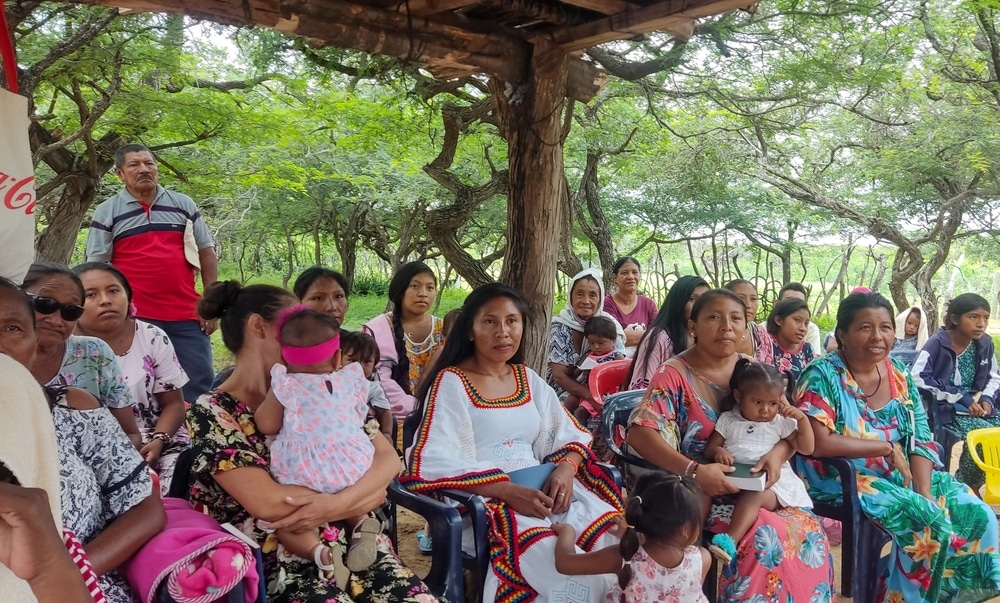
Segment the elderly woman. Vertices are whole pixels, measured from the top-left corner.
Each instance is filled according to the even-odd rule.
[[[836,456],[854,459],[862,512],[891,535],[892,546],[879,589],[879,601],[916,603],[941,601],[961,590],[1000,587],[1000,562],[997,519],[991,509],[962,484],[945,472],[933,470],[940,463],[915,383],[901,364],[887,357],[895,338],[893,312],[888,300],[876,293],[857,293],[847,296],[839,306],[835,333],[840,349],[813,362],[802,373],[799,385],[799,405],[813,420],[816,456]],[[840,492],[839,479],[816,460],[802,464],[812,498],[819,500],[836,500]]]
[[[134,594],[116,569],[165,526],[166,519],[158,492],[152,492],[152,481],[145,464],[106,408],[101,407],[87,391],[74,388],[48,388],[51,419],[54,424],[59,467],[61,523],[84,543],[102,589],[111,603],[132,603]],[[8,282],[0,281],[0,351],[25,365],[29,364],[35,354],[36,338],[33,309],[28,297]]]
[[[646,389],[651,377],[664,361],[688,347],[688,321],[692,306],[700,296],[709,290],[707,282],[699,276],[686,275],[679,278],[671,288],[656,318],[643,337],[639,345],[627,380],[630,390]]]
[[[537,374],[522,364],[521,344],[527,304],[517,292],[500,284],[488,284],[469,294],[440,358],[418,395],[427,397],[422,424],[409,452],[405,485],[418,492],[430,492],[442,488],[461,488],[489,499],[495,551],[483,594],[485,602],[532,600],[542,603],[565,602],[571,589],[577,603],[602,603],[613,582],[610,575],[568,577],[555,570],[556,534],[549,528],[553,522],[570,523],[580,535],[578,550],[596,550],[618,541],[609,533],[622,510],[619,490],[594,464],[594,457],[587,447],[592,437],[569,416],[553,391]],[[542,486],[515,483],[510,473],[545,463],[555,464]],[[462,545],[470,551],[471,526]]]
[[[596,269],[588,268],[575,275],[570,284],[566,305],[560,313],[554,317],[550,331],[550,342],[548,362],[548,383],[563,400],[570,395],[582,400],[591,400],[592,396],[587,386],[577,381],[573,370],[581,357],[589,352],[588,342],[583,333],[587,320],[597,316],[605,316],[613,321],[618,335],[618,348],[623,345],[625,338],[621,325],[603,310],[604,288],[601,275]]]
[[[187,447],[189,439],[184,425],[185,405],[182,388],[188,380],[168,336],[159,327],[135,318],[132,309],[132,289],[124,274],[109,263],[85,263],[74,269],[84,287],[85,293],[84,313],[75,327],[79,334],[98,338],[107,343],[116,356],[118,365],[135,402],[135,414],[143,445],[139,452],[159,477],[161,492],[164,496],[169,490],[177,457]]]
[[[73,335],[78,320],[83,315],[84,289],[79,277],[67,267],[51,263],[36,263],[31,265],[22,286],[33,302],[37,326],[37,354],[30,368],[33,375],[43,385],[81,388],[94,396],[102,406],[107,407],[137,449],[142,446],[141,438],[133,412],[134,400],[116,362],[114,354],[107,344],[97,338]]]
[[[605,312],[613,318],[625,329],[625,347],[634,351],[646,330],[654,321],[657,315],[657,309],[655,301],[637,292],[641,279],[641,268],[637,259],[626,256],[616,261],[612,268],[616,290],[604,298],[603,307]]]
[[[732,501],[723,497],[739,492],[724,476],[729,468],[717,463],[698,464],[720,413],[720,403],[730,393],[728,388],[736,362],[742,356],[736,352],[740,337],[746,332],[746,310],[742,300],[729,290],[713,290],[702,295],[691,310],[690,325],[693,345],[661,366],[654,375],[642,403],[632,412],[627,437],[629,447],[657,466],[679,474],[693,476],[706,496],[704,514],[708,516],[707,529],[715,532],[724,531],[732,512]],[[814,515],[802,508],[783,508],[776,511],[760,510],[753,525],[740,542],[732,562],[723,568],[719,602],[756,600],[832,601],[833,568],[827,540]],[[769,486],[780,478],[780,468],[793,452],[786,442],[781,442],[757,464],[766,471]]]
[[[349,305],[350,286],[346,278],[339,272],[319,266],[313,266],[302,272],[295,281],[293,285],[293,292],[300,302],[314,310],[333,316],[342,325]]]
[[[270,453],[264,435],[256,428],[254,413],[270,390],[270,368],[282,358],[275,331],[280,313],[296,304],[296,299],[283,289],[267,285],[242,286],[235,281],[215,283],[205,293],[198,310],[204,318],[219,318],[224,345],[235,355],[235,370],[217,389],[201,397],[190,407],[187,418],[192,445],[199,451],[192,465],[192,497],[220,522],[228,522],[262,545],[268,598],[277,603],[348,603],[354,601],[397,601],[403,603],[422,603],[436,601],[419,579],[401,564],[385,535],[378,536],[377,559],[366,571],[353,575],[343,589],[322,573],[314,560],[295,557],[286,551],[273,532],[277,529],[317,530],[319,540],[347,549],[349,530],[338,529],[334,524],[352,516],[366,514],[381,505],[388,485],[400,469],[398,457],[389,442],[381,436],[373,438],[375,457],[371,468],[353,485],[336,494],[317,493],[304,487],[278,484],[269,473]]]
[[[376,339],[381,356],[378,366],[380,380],[395,417],[404,418],[416,405],[417,401],[413,394],[441,341],[443,324],[442,319],[432,315],[429,310],[435,298],[437,279],[431,268],[422,262],[410,262],[400,267],[390,281],[388,292],[392,308],[390,312],[375,317],[365,324],[364,330]]]

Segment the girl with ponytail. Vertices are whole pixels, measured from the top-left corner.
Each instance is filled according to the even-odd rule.
[[[551,526],[557,535],[556,556],[556,569],[566,575],[617,574],[619,588],[608,599],[628,603],[656,601],[708,603],[701,587],[712,563],[708,551],[695,545],[701,534],[702,516],[701,492],[694,478],[657,470],[646,473],[639,477],[626,507],[624,531],[619,544],[593,552],[580,554],[575,552],[576,531],[568,524],[556,523]]]
[[[400,267],[390,281],[388,292],[392,308],[388,313],[377,316],[364,325],[364,330],[374,337],[379,347],[380,359],[378,363],[379,376],[394,415],[399,418],[405,417],[416,405],[415,392],[425,369],[429,368],[430,361],[442,340],[442,319],[430,314],[429,309],[435,298],[437,283],[436,277],[430,268],[422,262],[416,261],[407,263]]]

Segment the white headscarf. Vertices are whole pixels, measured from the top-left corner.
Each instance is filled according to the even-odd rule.
[[[928,331],[926,314],[919,305],[915,305],[908,308],[897,315],[895,323],[896,335],[897,339],[905,339],[905,323],[910,313],[915,309],[919,314],[920,318],[917,335],[916,350],[920,351],[928,338]]]
[[[592,317],[602,316],[608,318],[614,323],[618,336],[618,348],[623,348],[625,337],[622,327],[615,318],[604,311],[603,305],[605,297],[605,290],[601,274],[596,268],[587,268],[576,274],[571,281],[568,289],[566,306],[552,319],[554,323],[562,324],[577,332],[583,332],[587,320],[578,316],[572,308],[572,292],[576,283],[586,277],[596,281],[599,289],[599,295],[596,309]],[[583,341],[582,352],[586,352],[588,348],[587,341]]]
[[[26,368],[5,354],[0,354],[0,423],[0,458],[16,477],[22,486],[44,489],[47,493],[50,507],[57,529],[61,532],[60,489],[56,439],[53,422],[44,392]],[[36,601],[26,583],[15,576],[4,566],[0,564],[0,602],[32,602]]]

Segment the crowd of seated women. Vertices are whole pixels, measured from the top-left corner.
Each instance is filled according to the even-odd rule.
[[[664,472],[642,481],[640,491],[658,491],[699,528],[724,533],[733,519],[737,490],[726,477],[729,465],[703,456],[731,394],[734,372],[747,359],[773,367],[798,387],[782,401],[806,415],[815,443],[812,455],[855,458],[862,510],[893,539],[878,595],[881,601],[936,601],[960,590],[1000,587],[996,517],[972,492],[981,479],[965,465],[956,479],[941,469],[918,388],[955,409],[953,423],[965,431],[996,422],[993,404],[1000,380],[986,330],[990,304],[961,295],[950,303],[941,331],[928,338],[921,309],[909,308],[897,318],[888,301],[874,292],[855,292],[840,303],[831,352],[821,354],[804,287],[793,283],[783,288],[764,321],[757,322],[760,300],[754,283],[737,279],[716,290],[698,276],[679,277],[660,306],[640,293],[640,262],[625,257],[613,266],[614,291],[607,294],[601,272],[589,268],[573,278],[551,327],[546,375],[524,366],[522,341],[528,306],[518,292],[501,285],[480,286],[467,297],[446,339],[443,320],[431,314],[438,282],[423,262],[406,263],[393,275],[388,292],[390,310],[369,320],[362,329],[379,349],[362,397],[379,390],[397,419],[417,411],[423,418],[399,480],[411,490],[433,496],[441,488],[461,488],[489,499],[492,551],[483,600],[580,601],[699,600],[708,558],[699,554],[700,531],[680,521],[669,535],[652,528],[654,509],[639,495],[628,501],[597,464],[603,451],[593,446],[601,409],[588,387],[584,360],[632,359],[626,386],[646,393],[628,421],[627,446]],[[439,601],[400,560],[382,534],[373,540],[373,562],[341,579],[319,551],[355,546],[347,518],[364,517],[382,504],[388,485],[401,471],[398,455],[386,438],[372,436],[373,455],[362,475],[338,492],[319,492],[275,478],[270,441],[254,415],[270,403],[274,365],[288,364],[285,322],[295,312],[312,311],[341,326],[349,308],[349,284],[338,272],[310,267],[289,292],[274,286],[220,282],[206,289],[198,313],[217,321],[235,364],[202,397],[185,401],[181,391],[187,379],[164,332],[135,318],[128,280],[111,265],[90,263],[73,268],[36,263],[21,285],[0,281],[0,369],[23,388],[4,387],[3,411],[30,423],[20,452],[1,446],[0,535],[9,544],[0,554],[0,600],[9,592],[43,601],[136,601],[136,594],[117,570],[165,526],[163,502],[179,455],[190,446],[196,451],[187,481],[189,497],[220,523],[229,522],[262,546],[266,589],[272,601]],[[809,505],[784,505],[762,505],[719,576],[718,601],[834,599],[831,545]],[[812,500],[834,500],[840,490],[822,462],[805,459],[798,466]],[[797,449],[784,439],[757,462],[771,488]],[[71,564],[63,554],[78,538],[90,562]],[[314,558],[283,537],[290,532],[318,544]],[[889,355],[895,348],[917,352],[912,371]],[[519,471],[545,466],[539,483],[519,483]],[[639,524],[649,526],[638,541],[632,535]],[[150,469],[158,475],[161,491],[154,491]],[[672,583],[698,586],[668,592]],[[91,571],[99,588],[85,588]],[[24,463],[24,450],[40,451]]]

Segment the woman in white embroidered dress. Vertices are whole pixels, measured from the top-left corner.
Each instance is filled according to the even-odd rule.
[[[518,292],[499,284],[487,284],[469,294],[442,353],[417,397],[426,401],[422,423],[408,455],[407,475],[402,480],[412,491],[429,492],[443,488],[460,488],[487,497],[494,537],[503,550],[494,556],[483,592],[486,603],[532,597],[538,603],[559,601],[600,602],[612,585],[613,575],[567,576],[556,571],[554,561],[556,534],[549,528],[553,522],[569,523],[576,529],[578,550],[591,551],[618,542],[613,532],[623,512],[620,491],[595,464],[595,459],[588,447],[592,437],[563,409],[553,389],[537,374],[523,365],[520,348],[527,305]],[[510,472],[552,462],[556,466],[539,487],[511,482]],[[462,546],[472,551],[471,530],[467,529]]]

